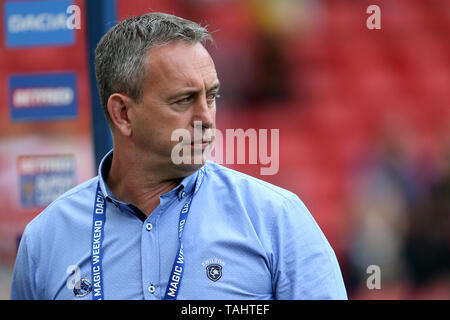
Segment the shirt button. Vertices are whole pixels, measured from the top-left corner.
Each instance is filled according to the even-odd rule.
[[[151,223],[147,223],[146,225],[146,229],[147,231],[151,231],[153,226],[152,225]]]
[[[155,290],[155,287],[152,285],[151,284],[148,288],[148,291],[152,294],[154,294]]]
[[[184,191],[182,191],[180,195],[181,199],[182,199],[186,196],[186,192]]]

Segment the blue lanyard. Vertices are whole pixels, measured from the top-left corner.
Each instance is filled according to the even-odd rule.
[[[92,292],[92,300],[104,300],[103,290],[103,271],[102,267],[103,249],[102,245],[104,234],[104,228],[106,212],[106,202],[100,187],[100,181],[97,186],[93,216],[92,234],[91,257]],[[203,166],[198,172],[194,191],[181,210],[179,218],[178,231],[179,244],[177,254],[174,261],[164,299],[169,300],[176,300],[177,298],[184,270],[184,256],[182,240],[183,232],[191,206],[192,200],[202,184],[205,172]]]
[[[92,294],[93,300],[103,300],[103,278],[102,261],[103,253],[102,255],[103,230],[105,222],[106,207],[106,203],[100,187],[100,183],[98,183],[97,186],[93,216],[92,236],[91,255],[91,262],[92,288]]]

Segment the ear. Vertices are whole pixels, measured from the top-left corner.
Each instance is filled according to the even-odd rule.
[[[129,112],[132,102],[130,98],[122,94],[114,93],[109,97],[107,107],[110,116],[115,128],[124,136],[131,136],[131,125],[129,117]]]

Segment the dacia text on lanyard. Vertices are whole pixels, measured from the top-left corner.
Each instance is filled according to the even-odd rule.
[[[104,300],[103,279],[103,268],[102,264],[103,252],[102,244],[104,235],[104,229],[106,213],[106,202],[100,187],[100,180],[97,186],[93,216],[92,236],[91,255],[92,294],[92,300]],[[194,191],[181,210],[179,218],[178,231],[179,244],[178,249],[169,279],[165,294],[164,299],[169,300],[176,300],[177,298],[184,270],[184,256],[182,238],[184,227],[187,220],[193,199],[202,184],[205,172],[204,166],[198,172]]]

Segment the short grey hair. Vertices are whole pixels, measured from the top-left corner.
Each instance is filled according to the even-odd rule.
[[[107,108],[108,99],[114,93],[124,93],[138,103],[142,101],[143,90],[143,83],[148,71],[148,52],[152,46],[168,44],[174,41],[181,40],[194,44],[200,42],[203,46],[208,40],[213,41],[212,37],[207,29],[194,22],[169,14],[155,12],[128,18],[122,21],[109,30],[100,40],[95,51],[95,71],[100,98],[105,116],[110,126],[113,124]]]

